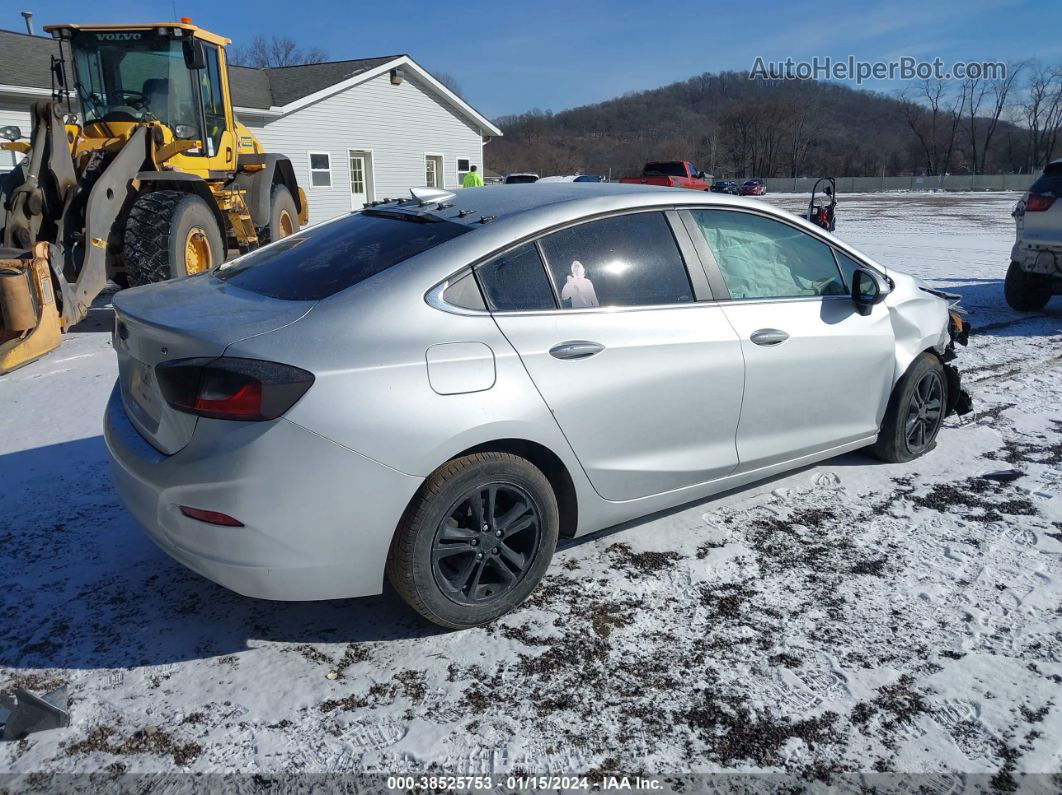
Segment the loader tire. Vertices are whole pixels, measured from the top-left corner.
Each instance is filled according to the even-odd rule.
[[[287,187],[278,184],[273,186],[271,195],[269,224],[259,230],[259,240],[262,245],[284,238],[299,231],[299,215],[293,198]]]
[[[1052,295],[1052,283],[1050,277],[1041,274],[1025,272],[1017,262],[1011,262],[1004,283],[1004,297],[1009,306],[1018,311],[1037,311],[1043,309]]]
[[[188,192],[165,190],[144,194],[137,198],[130,210],[124,236],[124,260],[130,285],[138,286],[196,274],[220,265],[224,261],[226,251],[223,238],[211,209],[201,197]]]

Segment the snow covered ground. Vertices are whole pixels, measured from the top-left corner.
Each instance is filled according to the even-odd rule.
[[[818,777],[841,771],[918,771],[948,782],[956,773],[985,773],[1000,787],[1022,772],[1058,772],[1062,761],[1062,298],[1040,313],[1019,316],[1003,303],[1002,284],[1012,240],[1014,194],[850,194],[840,197],[838,234],[879,260],[963,295],[976,332],[958,360],[975,400],[975,413],[948,422],[935,451],[910,465],[886,465],[852,454],[717,499],[563,545],[543,586],[522,609],[487,628],[454,633],[427,627],[393,596],[330,603],[282,604],[240,598],[180,567],[153,546],[119,506],[108,479],[100,416],[115,375],[106,301],[50,356],[0,380],[0,572],[0,689],[69,687],[73,725],[0,746],[0,773],[223,771],[534,773],[666,773],[768,770]],[[981,474],[1014,466],[1025,474],[1011,485],[984,480]],[[767,199],[797,210],[807,200],[785,195]]]

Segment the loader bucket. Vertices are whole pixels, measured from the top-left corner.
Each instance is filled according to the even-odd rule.
[[[22,255],[0,259],[0,375],[34,361],[57,347],[61,338],[61,326],[48,261],[49,246],[44,241],[36,244],[33,250]]]

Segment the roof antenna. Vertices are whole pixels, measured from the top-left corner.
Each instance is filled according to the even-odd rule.
[[[475,210],[460,210],[457,217],[462,218],[475,213]]]

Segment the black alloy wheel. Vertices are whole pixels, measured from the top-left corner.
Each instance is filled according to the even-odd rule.
[[[540,507],[528,492],[513,483],[494,482],[481,485],[461,496],[451,507],[437,527],[431,550],[432,573],[436,586],[451,600],[462,605],[481,605],[501,598],[521,582],[533,565],[540,543],[542,521]]]
[[[912,393],[906,420],[905,435],[908,447],[911,453],[916,455],[924,451],[935,439],[944,416],[944,388],[940,374],[935,370],[924,373]]]

